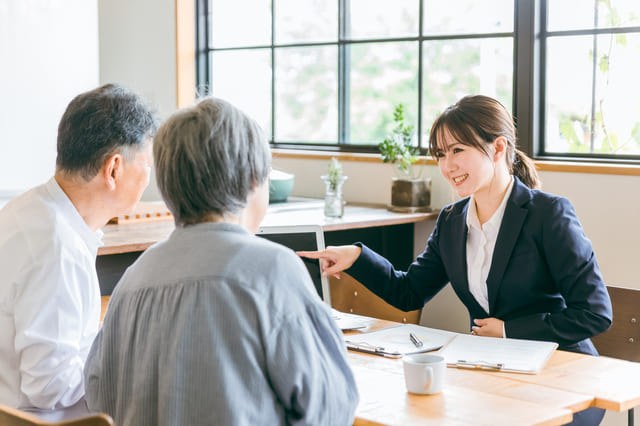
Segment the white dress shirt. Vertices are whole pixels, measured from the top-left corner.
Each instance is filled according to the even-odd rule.
[[[97,250],[101,243],[102,231],[92,232],[53,177],[47,183],[32,189],[10,201],[0,212],[0,403],[18,408],[52,410],[72,406],[82,398],[84,393],[83,368],[91,344],[97,332],[101,307],[99,286],[95,266]]]
[[[494,250],[499,231],[507,203],[513,188],[513,177],[502,201],[498,208],[490,219],[482,225],[478,219],[476,205],[473,195],[470,197],[466,220],[468,230],[466,246],[467,273],[468,277],[469,289],[472,294],[480,305],[488,314],[489,310],[488,290],[486,281],[491,267]]]

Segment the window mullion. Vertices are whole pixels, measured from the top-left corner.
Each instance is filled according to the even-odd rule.
[[[593,42],[592,47],[593,51],[592,64],[592,76],[591,99],[591,107],[590,111],[591,115],[590,128],[590,140],[589,145],[590,153],[594,153],[595,133],[596,102],[596,79],[598,56],[598,45],[597,40],[598,36],[594,32],[593,37]],[[594,28],[598,29],[598,0],[594,0]]]
[[[538,72],[535,77],[534,86],[538,88],[533,91],[538,97],[538,102],[534,102],[534,121],[532,124],[534,131],[533,149],[530,154],[538,157],[546,154],[546,91],[548,26],[548,0],[540,0],[540,9],[536,11],[532,18],[537,27],[534,34],[539,34],[539,47],[531,50],[534,58],[539,61],[539,66],[533,69]]]
[[[422,139],[422,132],[423,116],[422,112],[423,90],[423,74],[424,70],[423,65],[423,19],[424,15],[423,10],[424,4],[424,0],[419,0],[419,10],[418,33],[419,38],[418,41],[418,121],[417,126],[418,146],[419,150],[423,148],[423,143],[426,144]]]
[[[210,76],[211,69],[210,50],[209,41],[210,37],[209,4],[209,0],[196,0],[196,57],[198,58],[196,62],[196,94],[201,89],[206,88],[212,84]]]
[[[350,37],[350,0],[338,0],[338,22],[339,26],[338,37],[338,145],[350,143],[350,44],[346,42]]]
[[[271,135],[271,142],[275,142],[276,110],[276,78],[275,41],[275,4],[277,0],[272,0],[271,5],[271,44],[270,48],[271,60],[271,127],[270,131]]]
[[[538,42],[537,34],[541,33],[542,21],[538,22],[536,17],[543,13],[545,0],[514,0],[514,30],[515,34],[514,42],[513,109],[517,124],[519,147],[530,156],[534,157],[538,153],[541,130],[539,123],[543,119],[540,108],[543,101],[544,91],[542,76],[544,75],[544,61],[541,55],[544,40],[541,36]]]

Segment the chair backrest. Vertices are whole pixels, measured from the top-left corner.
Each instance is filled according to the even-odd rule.
[[[640,289],[636,289],[611,286],[607,286],[608,291],[611,299],[613,310],[613,322],[611,328],[605,332],[591,339],[601,355],[632,361],[640,362]]]
[[[42,420],[31,414],[2,405],[0,405],[0,425],[5,426],[114,426],[114,423],[110,416],[103,414],[96,414],[85,417],[72,420],[57,422],[49,422]]]
[[[395,308],[384,301],[351,276],[342,272],[340,280],[330,276],[330,284],[331,304],[333,308],[343,312],[352,313],[397,322],[419,324],[421,312],[420,310],[405,312]]]

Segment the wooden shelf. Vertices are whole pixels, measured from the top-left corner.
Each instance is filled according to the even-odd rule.
[[[167,207],[161,200],[157,202],[138,202],[134,210],[131,214],[123,215],[112,218],[109,222],[109,224],[116,224],[139,223],[146,222],[169,221],[173,222],[173,217]]]
[[[292,197],[288,203],[271,204],[262,225],[266,226],[283,226],[317,224],[321,225],[324,231],[331,231],[355,229],[413,223],[434,219],[437,217],[438,212],[415,213],[394,213],[379,205],[346,205],[344,217],[338,219],[324,217],[322,200],[298,198]],[[102,229],[104,233],[103,241],[104,245],[98,251],[98,255],[105,255],[140,251],[144,250],[156,242],[167,238],[175,227],[174,222],[165,220],[159,221],[149,221],[133,220],[128,223],[112,224],[107,225]]]

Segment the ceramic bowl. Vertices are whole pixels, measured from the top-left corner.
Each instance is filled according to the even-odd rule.
[[[270,174],[269,191],[269,203],[282,202],[286,202],[294,186],[294,175],[278,170],[272,170]]]

